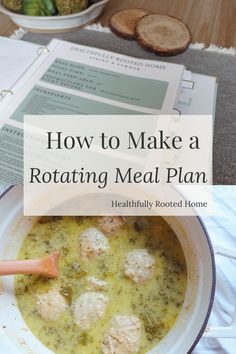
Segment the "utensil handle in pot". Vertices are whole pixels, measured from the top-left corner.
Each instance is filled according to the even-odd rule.
[[[49,255],[43,258],[26,260],[6,260],[0,261],[0,276],[12,275],[21,274],[37,274],[46,276],[51,277],[57,277],[59,274],[58,265],[58,261],[59,253],[60,252],[56,251]]]
[[[236,338],[236,300],[235,302],[234,311],[232,316],[231,323],[229,326],[207,327],[204,334],[205,337],[220,338]],[[219,255],[236,260],[236,251],[235,249],[231,249],[219,246],[214,246],[214,248],[215,254]]]

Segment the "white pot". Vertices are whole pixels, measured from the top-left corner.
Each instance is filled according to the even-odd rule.
[[[6,9],[0,1],[0,12],[1,12],[9,16],[13,22],[19,26],[24,28],[32,32],[51,32],[49,33],[58,32],[63,32],[75,29],[90,23],[100,16],[109,0],[103,0],[96,3],[84,10],[79,13],[69,15],[59,16],[29,16],[15,13]]]
[[[205,330],[212,307],[214,297],[215,285],[215,267],[213,250],[207,233],[199,218],[192,216],[186,217],[165,217],[165,219],[175,232],[181,242],[186,258],[188,273],[188,277],[187,290],[183,307],[175,324],[170,331],[157,346],[150,351],[149,354],[183,354],[190,353],[201,337],[204,333],[210,336],[230,337],[235,335],[235,325],[226,328],[209,329]],[[26,353],[48,354],[53,352],[45,347],[30,331],[24,321],[18,308],[14,294],[13,276],[7,277],[2,277],[0,284],[0,333],[1,353],[13,354]],[[0,259],[15,259],[17,256],[25,235],[30,229],[36,219],[29,217],[23,217],[23,197],[22,186],[15,186],[6,193],[0,201],[0,223],[1,227],[0,238]],[[225,250],[220,249],[218,253],[225,254]],[[234,252],[231,252],[231,256],[236,258]]]

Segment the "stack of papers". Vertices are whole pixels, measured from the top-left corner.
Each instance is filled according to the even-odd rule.
[[[181,86],[181,93],[176,108],[184,115],[210,115],[215,116],[215,109],[217,90],[217,79],[216,77],[199,74],[193,73],[186,70],[184,74],[183,79]]]
[[[215,111],[215,107],[217,87],[217,79],[214,77],[198,74],[185,70],[179,66],[172,65],[167,69],[178,68],[181,77],[182,74],[182,81],[180,90],[175,87],[171,87],[172,93],[176,90],[176,104],[172,107],[173,103],[169,102],[169,107],[165,110],[163,106],[162,113],[171,113],[171,109],[174,108],[174,112],[178,112],[189,115],[194,114],[210,114],[214,115]],[[0,55],[0,92],[4,90],[13,88],[15,83],[22,77],[42,53],[42,49],[38,45],[33,43],[0,37],[0,46],[2,49]],[[51,43],[48,47],[52,47]],[[177,78],[177,84],[179,81]],[[166,78],[168,80],[167,75]]]
[[[153,60],[143,60],[95,48],[80,45],[60,40],[53,39],[46,48],[27,42],[4,38],[0,38],[0,45],[2,49],[0,53],[0,90],[1,94],[0,105],[0,149],[1,161],[2,165],[9,161],[5,168],[12,177],[12,182],[7,179],[7,183],[18,183],[19,172],[22,168],[21,153],[23,130],[22,132],[24,114],[48,115],[113,114],[127,115],[146,114],[214,115],[217,89],[217,78],[192,73],[186,70],[185,66]],[[0,182],[4,183],[6,179],[5,175],[0,175]],[[11,171],[12,166],[18,166],[18,171]]]

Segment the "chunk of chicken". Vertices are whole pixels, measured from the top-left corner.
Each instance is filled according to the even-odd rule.
[[[89,277],[87,278],[88,284],[88,290],[93,291],[99,291],[106,290],[107,286],[107,285],[106,281],[100,280],[94,277]]]
[[[74,315],[76,324],[83,330],[88,330],[95,322],[103,317],[105,313],[106,307],[108,303],[108,298],[99,292],[88,292],[81,295],[75,302],[73,306]]]
[[[124,225],[124,221],[122,217],[116,216],[106,216],[102,217],[99,217],[97,220],[99,228],[103,233],[104,231],[105,235],[109,237],[110,236],[117,231]]]
[[[141,324],[139,318],[135,316],[124,316],[118,315],[112,319],[110,327],[108,331],[105,335],[102,344],[102,350],[103,354],[133,354],[138,353],[139,348],[139,344],[141,332]]]
[[[67,308],[67,304],[66,300],[60,293],[58,289],[53,289],[45,293],[37,296],[37,298],[36,307],[38,312],[43,319],[49,321],[56,321],[60,318]]]
[[[87,261],[88,259],[92,258],[96,259],[101,257],[107,253],[109,249],[109,244],[108,240],[104,234],[92,226],[91,228],[86,229],[80,236],[80,252],[83,260]]]
[[[154,269],[155,261],[154,257],[150,255],[146,249],[138,249],[128,253],[126,258],[125,261],[125,275],[130,278],[136,283],[142,283],[152,278],[154,274]]]

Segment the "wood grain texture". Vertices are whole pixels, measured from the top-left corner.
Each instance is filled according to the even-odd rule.
[[[208,45],[212,43],[219,46],[226,47],[236,47],[236,0],[152,0],[110,0],[104,13],[98,21],[107,26],[111,15],[120,9],[138,7],[144,8],[162,14],[168,14],[177,17],[186,23],[192,32],[192,42],[202,42]],[[0,14],[0,35],[7,36],[13,33],[16,27],[5,15]]]
[[[116,11],[123,8],[142,7],[148,10],[156,12],[160,14],[165,14],[174,16],[180,19],[188,25],[192,33],[192,42],[202,42],[208,45],[211,43],[225,47],[236,47],[236,0],[156,0],[110,0],[104,13],[100,20],[103,25],[107,25],[109,21],[110,16]]]
[[[147,15],[151,13],[150,12],[139,8],[138,9],[132,8],[134,9],[127,9],[121,10],[117,12],[110,17],[109,25],[111,30],[119,36],[120,36],[127,39],[135,39],[136,37],[136,28],[137,24],[142,17]]]
[[[0,34],[1,36],[5,36],[7,37],[11,35],[17,28],[17,27],[9,18],[9,17],[1,13],[0,14]]]
[[[137,24],[136,29],[137,40],[141,46],[148,50],[154,51],[161,55],[173,55],[184,52],[188,46],[191,40],[191,35],[189,30],[183,22],[175,18],[175,17],[157,14],[151,14],[143,17]]]

